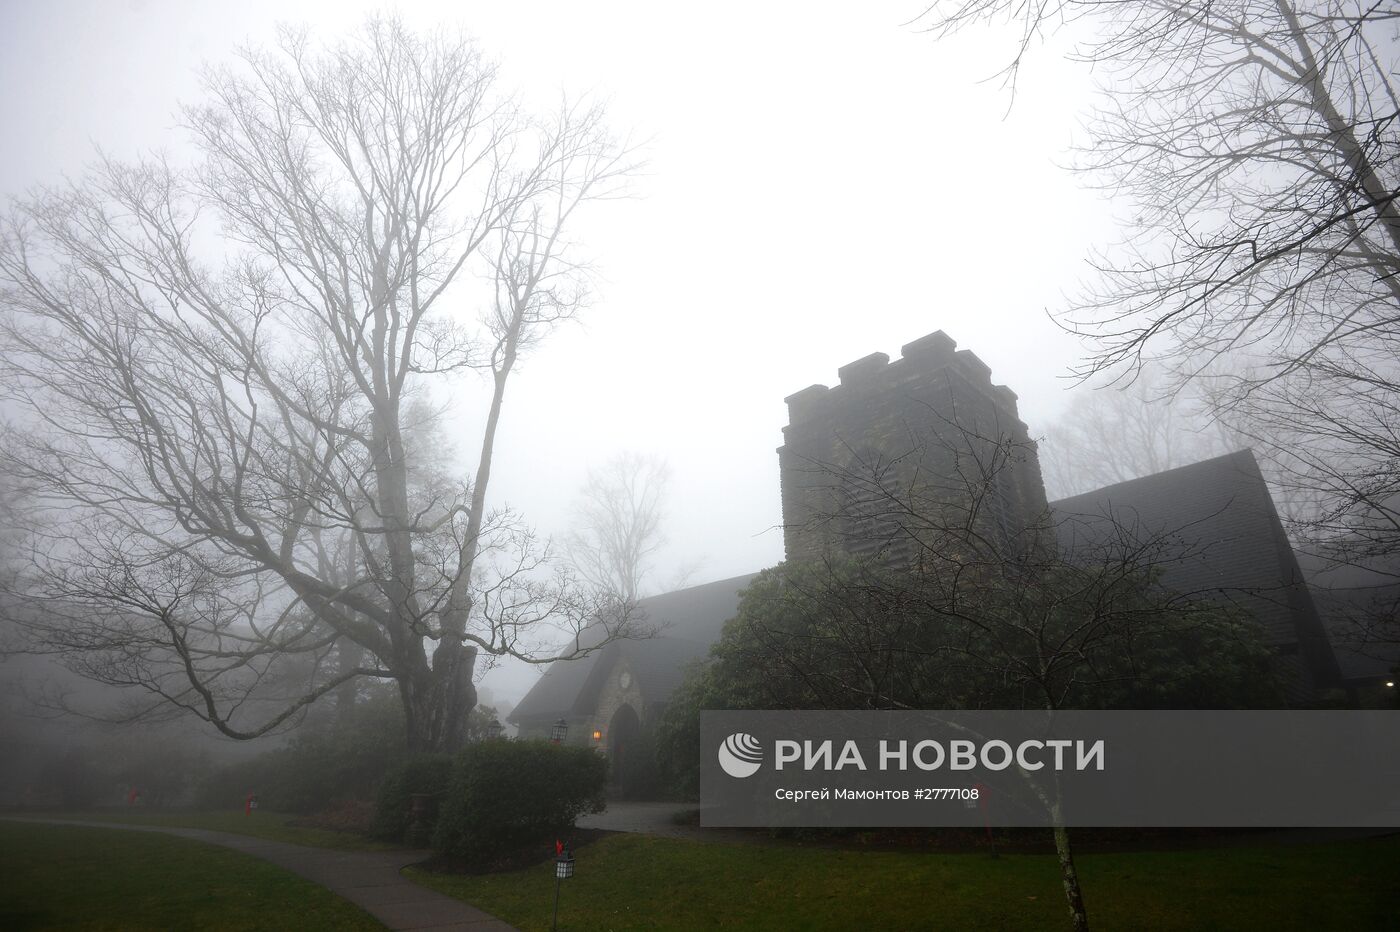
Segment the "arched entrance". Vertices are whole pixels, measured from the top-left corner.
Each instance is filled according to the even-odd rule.
[[[615,712],[608,725],[609,787],[614,794],[626,793],[632,786],[632,775],[641,761],[636,759],[641,749],[641,729],[639,716],[630,704],[623,703]]]

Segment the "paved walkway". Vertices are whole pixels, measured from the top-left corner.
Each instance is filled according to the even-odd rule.
[[[580,816],[576,822],[577,827],[679,838],[701,841],[749,845],[769,845],[777,843],[761,833],[728,829],[706,828],[687,822],[679,824],[674,819],[678,813],[695,810],[697,805],[674,802],[646,802],[611,800],[604,812]]]
[[[399,850],[379,852],[343,851],[302,846],[222,832],[90,821],[12,818],[6,821],[38,822],[99,828],[144,831],[179,836],[236,850],[266,860],[320,885],[367,911],[391,930],[461,930],[465,932],[517,932],[513,926],[473,906],[409,881],[400,872],[403,867],[426,859],[432,853],[425,850]]]

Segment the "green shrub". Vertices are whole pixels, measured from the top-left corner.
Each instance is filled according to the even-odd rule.
[[[421,844],[429,841],[440,805],[452,779],[454,760],[450,755],[420,755],[405,761],[392,771],[381,784],[377,795],[372,833],[377,838]],[[425,794],[433,797],[433,804],[426,814],[426,824],[411,826],[410,811],[414,794]]]
[[[568,836],[579,814],[602,811],[607,777],[607,761],[589,748],[558,746],[541,741],[490,740],[469,747],[458,757],[433,840],[433,848],[458,860],[468,868],[479,870],[516,863],[532,849],[547,851],[554,840]]]

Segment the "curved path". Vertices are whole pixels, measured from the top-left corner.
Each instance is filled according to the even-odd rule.
[[[344,851],[302,846],[229,833],[195,829],[70,820],[7,818],[12,821],[152,832],[177,836],[230,848],[265,860],[316,883],[364,909],[392,930],[464,930],[468,932],[517,932],[514,927],[478,908],[406,880],[399,871],[405,866],[424,860],[432,853],[425,850],[399,850],[378,852]]]

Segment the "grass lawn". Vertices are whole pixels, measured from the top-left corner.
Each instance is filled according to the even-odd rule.
[[[176,811],[124,809],[120,810],[71,811],[18,814],[58,820],[96,821],[156,826],[203,829],[251,836],[280,842],[340,850],[389,850],[398,846],[373,841],[357,834],[289,825],[296,816],[257,810],[247,816],[240,810],[200,811]]]
[[[261,860],[229,850],[184,839],[148,833],[63,826],[0,822],[0,928],[7,930],[188,930],[211,929],[306,930],[315,929],[360,930],[384,929],[373,917],[320,887]]]
[[[989,930],[1064,929],[1069,926],[1056,863],[1052,855],[1012,854],[993,860],[983,855],[845,851],[813,848],[728,845],[634,835],[611,835],[576,852],[576,877],[563,883],[559,928],[571,930],[690,929],[730,928],[832,930]],[[1090,854],[1077,857],[1091,926],[1097,930],[1307,930],[1391,930],[1400,928],[1400,837],[1330,844],[1201,850]],[[410,870],[413,880],[470,902],[528,931],[549,929],[554,890],[552,863],[508,874],[456,878]]]

